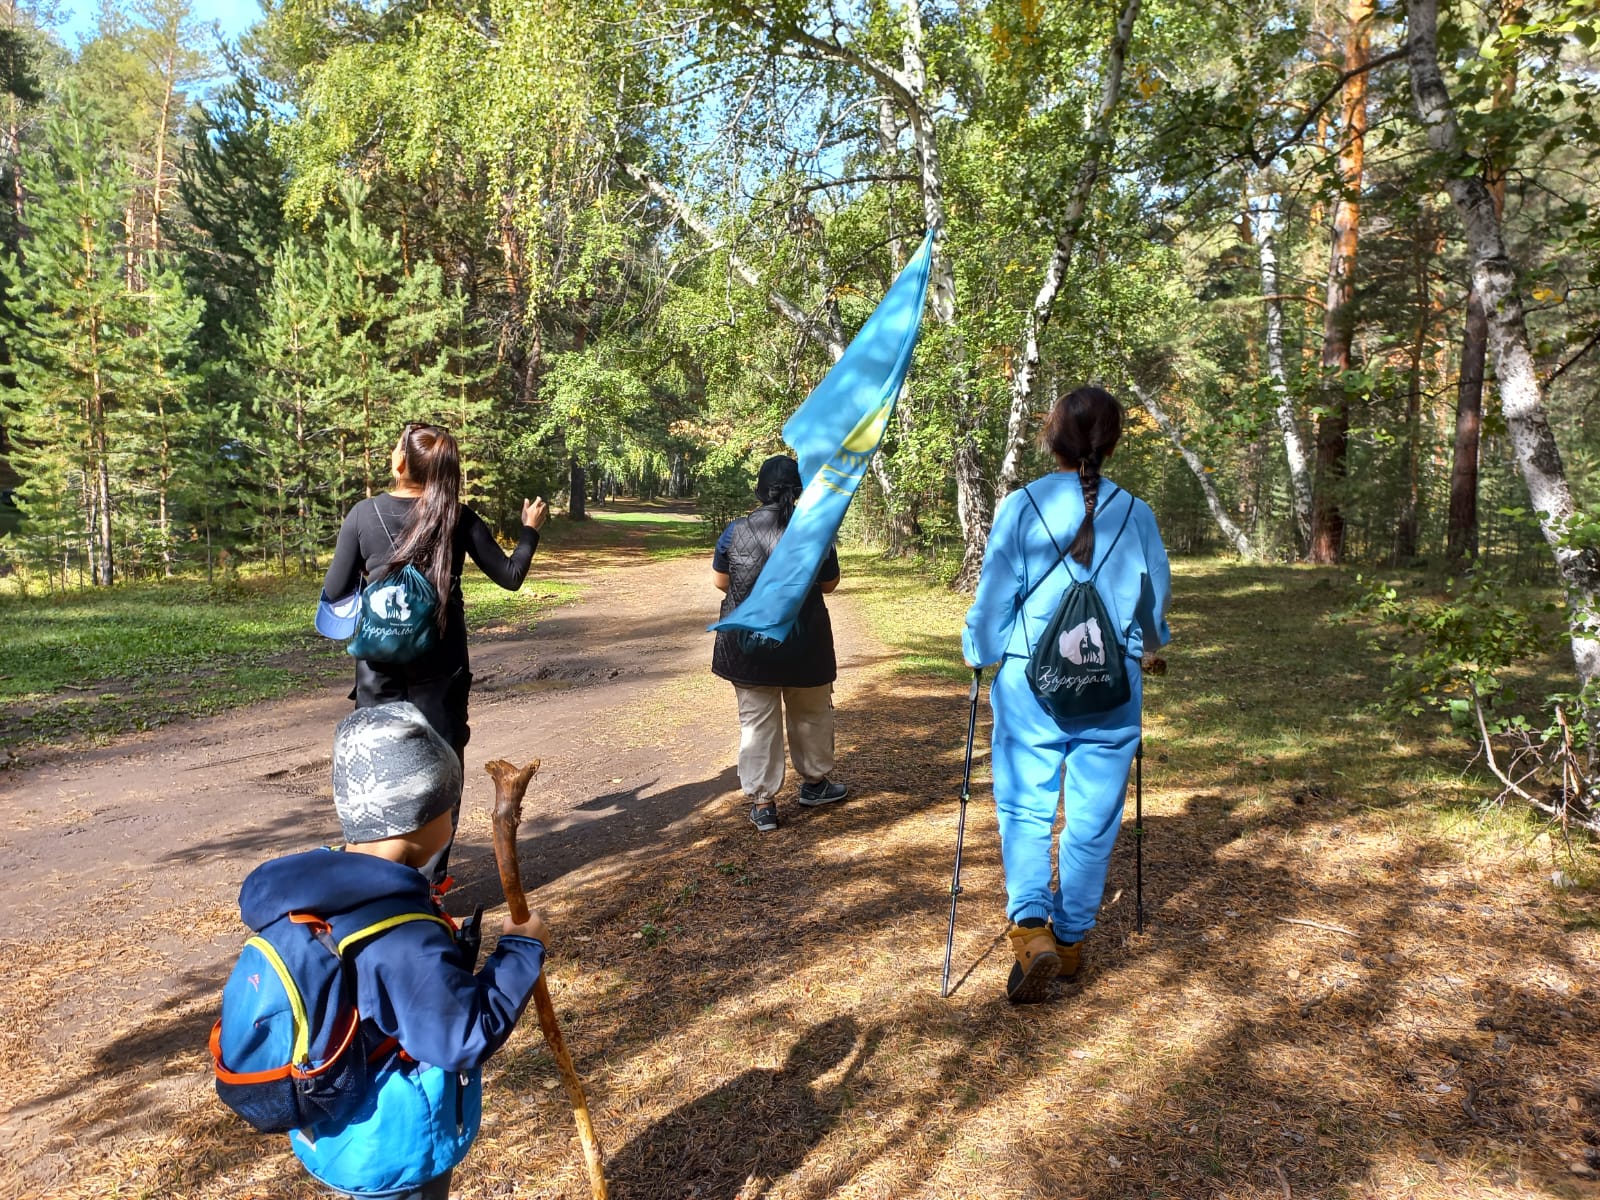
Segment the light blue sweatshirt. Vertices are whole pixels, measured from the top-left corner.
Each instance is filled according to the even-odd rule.
[[[1072,581],[1089,577],[1091,570],[1069,558],[1060,566],[1061,553],[1073,539],[1086,511],[1077,473],[1059,470],[1034,481],[1028,488],[1048,527],[1048,532],[1021,489],[1008,494],[995,512],[975,599],[966,616],[962,653],[970,666],[988,666],[1009,655],[1027,659]],[[1150,507],[1102,476],[1098,494],[1094,564],[1099,570],[1096,586],[1129,656],[1136,657],[1171,640],[1166,618],[1171,596],[1170,566]],[[1037,584],[1024,609],[1018,607],[1026,590]],[[1118,540],[1125,514],[1129,519]]]

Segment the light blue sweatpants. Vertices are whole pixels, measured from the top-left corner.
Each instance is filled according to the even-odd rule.
[[[1061,725],[1040,706],[1027,681],[1025,659],[1006,657],[991,686],[993,778],[1010,921],[1049,917],[1060,942],[1079,941],[1095,924],[1122,815],[1129,774],[1141,733],[1142,681],[1138,660],[1128,659],[1132,696],[1121,708]],[[1051,868],[1051,837],[1065,767],[1064,824],[1059,847],[1059,887],[1053,884]]]

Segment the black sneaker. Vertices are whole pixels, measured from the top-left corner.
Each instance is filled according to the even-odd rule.
[[[843,800],[848,794],[848,787],[825,778],[814,783],[803,783],[799,790],[798,802],[803,806],[812,807],[819,806]]]
[[[753,805],[749,812],[749,819],[761,833],[766,833],[778,830],[779,826],[775,803]]]

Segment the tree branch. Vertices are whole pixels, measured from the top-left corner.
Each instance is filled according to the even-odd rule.
[[[726,253],[731,267],[748,286],[765,294],[771,307],[792,324],[795,328],[829,353],[831,359],[837,362],[844,352],[844,343],[818,324],[814,318],[778,289],[764,284],[758,272],[718,235],[715,229],[674,192],[644,169],[624,158],[618,158],[619,165],[625,174],[667,206],[677,217],[712,248]]]
[[[1130,378],[1129,387],[1176,448],[1197,480],[1214,520],[1240,557],[1248,561],[1253,558],[1249,540],[1227,514],[1208,472],[1199,456],[1185,445],[1176,426],[1161,407],[1156,397]]]
[[[1596,345],[1600,345],[1600,329],[1597,329],[1594,335],[1577,351],[1570,358],[1560,365],[1549,375],[1545,381],[1546,388],[1553,384],[1558,378],[1588,354]]]
[[[862,70],[894,94],[904,105],[920,107],[917,97],[913,94],[908,81],[899,71],[855,49],[812,33],[796,24],[792,25],[775,21],[771,16],[760,13],[751,5],[735,4],[729,7],[735,17],[751,25],[791,41],[825,59]],[[791,51],[779,50],[781,54],[791,57],[808,57]]]
[[[919,182],[920,176],[913,173],[894,173],[890,174],[868,174],[814,182],[795,189],[800,193],[809,193],[835,187],[878,182],[888,183],[901,182]]]
[[[1405,58],[1409,48],[1403,44],[1388,52],[1369,59],[1363,64],[1343,72],[1321,98],[1304,113],[1300,122],[1286,138],[1282,139],[1267,152],[1257,151],[1252,140],[1245,155],[1259,168],[1264,168],[1271,164],[1284,150],[1298,142],[1328,104],[1337,97],[1349,81],[1362,74]]]

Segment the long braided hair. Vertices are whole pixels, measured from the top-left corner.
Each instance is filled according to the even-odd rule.
[[[452,434],[438,426],[408,422],[401,437],[407,477],[422,486],[424,492],[407,517],[389,562],[375,575],[379,578],[406,564],[417,566],[433,585],[440,599],[436,621],[442,635],[447,621],[452,578],[454,535],[458,520],[461,477],[458,446]]]
[[[1083,566],[1092,566],[1095,546],[1094,519],[1098,498],[1101,464],[1116,446],[1122,432],[1123,410],[1119,400],[1098,387],[1084,386],[1069,391],[1056,402],[1040,434],[1041,443],[1051,451],[1063,468],[1076,467],[1084,497],[1085,516],[1069,548],[1069,555]]]

